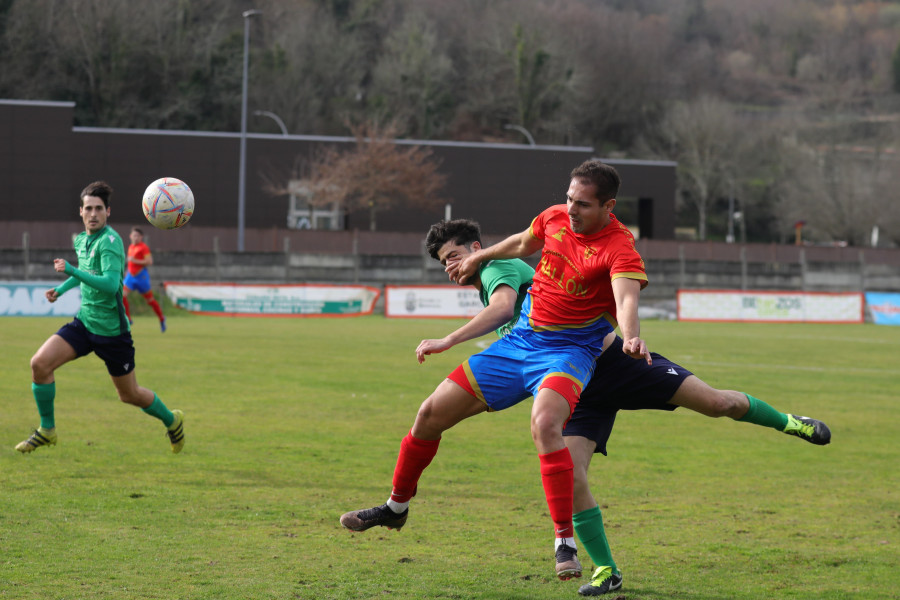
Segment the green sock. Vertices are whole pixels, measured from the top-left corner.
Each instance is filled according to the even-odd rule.
[[[154,392],[154,399],[151,405],[142,409],[144,412],[161,420],[166,427],[168,427],[174,422],[174,416],[172,413],[159,398]]]
[[[605,566],[610,566],[616,574],[619,571],[612,557],[611,551],[605,534],[601,512],[598,505],[592,508],[573,515],[573,523],[577,535],[596,567]]]
[[[51,429],[55,428],[54,404],[55,394],[55,381],[47,384],[32,383],[32,390],[40,417],[41,424],[40,427],[44,429]]]
[[[787,415],[776,410],[765,402],[745,393],[749,401],[749,408],[746,414],[737,420],[773,428],[783,432],[788,423]]]

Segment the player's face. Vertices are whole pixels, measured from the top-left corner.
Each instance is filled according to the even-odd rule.
[[[137,244],[141,242],[142,240],[142,235],[136,231],[131,231],[129,237],[132,244]]]
[[[572,231],[579,234],[590,235],[597,233],[610,222],[610,215],[616,203],[614,198],[601,203],[596,196],[596,186],[576,178],[571,180],[567,195],[567,210]]]
[[[471,244],[471,249],[463,245],[456,244],[454,241],[448,241],[437,252],[438,258],[441,264],[446,268],[454,265],[473,252],[481,248],[480,243],[476,241]],[[453,275],[455,271],[447,271],[451,281],[461,286],[466,285],[456,280]]]
[[[82,205],[80,208],[80,213],[87,232],[92,233],[100,230],[106,225],[110,210],[104,204],[101,198],[94,196],[84,196],[82,199]]]

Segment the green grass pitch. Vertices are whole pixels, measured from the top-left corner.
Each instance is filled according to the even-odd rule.
[[[479,347],[472,341],[418,365],[413,352],[420,338],[439,337],[462,322],[453,320],[389,320],[379,316],[341,319],[233,319],[171,314],[165,335],[152,316],[137,316],[135,331],[139,383],[156,391],[169,406],[185,410],[187,443],[183,454],[173,456],[159,422],[118,402],[101,360],[89,355],[57,372],[57,445],[23,457],[12,448],[39,422],[30,390],[29,357],[65,318],[0,318],[0,498],[0,599],[96,599],[524,599],[576,598],[581,579],[562,583],[553,577],[552,534],[528,426],[530,400],[502,413],[479,415],[446,433],[434,464],[425,472],[405,530],[349,533],[337,521],[343,511],[382,503],[387,497],[400,439],[408,431],[420,402],[451,369]],[[878,599],[900,597],[900,417],[900,328],[854,325],[707,324],[646,321],[642,331],[651,348],[676,360],[715,386],[750,392],[782,410],[822,418],[833,430],[833,444],[820,448],[768,429],[683,411],[621,413],[610,443],[610,457],[597,456],[590,476],[625,583],[613,597],[634,600]],[[582,551],[586,575],[592,564]]]

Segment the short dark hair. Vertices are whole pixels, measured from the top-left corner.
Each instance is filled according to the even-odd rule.
[[[87,185],[82,191],[79,197],[82,207],[84,197],[89,196],[99,197],[103,202],[106,208],[109,208],[109,200],[113,192],[112,187],[104,181],[96,181]]]
[[[618,192],[621,181],[617,171],[611,166],[595,159],[590,159],[573,169],[570,175],[570,179],[580,179],[594,185],[595,189],[595,194],[601,204],[609,200],[617,197]]]
[[[448,241],[471,249],[471,244],[477,241],[481,244],[481,235],[480,226],[476,221],[468,219],[457,219],[453,220],[443,220],[431,226],[426,237],[426,249],[430,256],[439,261],[438,252]]]
[[[132,227],[132,231],[136,232],[140,235],[142,236],[144,235],[142,230],[140,228],[136,227]]]

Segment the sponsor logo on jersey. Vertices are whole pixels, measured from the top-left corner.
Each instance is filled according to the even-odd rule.
[[[566,228],[562,227],[557,233],[551,235],[553,238],[562,243],[562,239],[566,232]]]

